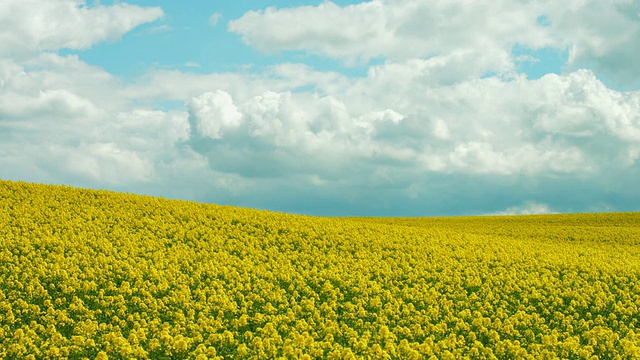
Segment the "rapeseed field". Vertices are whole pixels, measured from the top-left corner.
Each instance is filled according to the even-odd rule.
[[[318,359],[441,359],[640,358],[640,217],[639,213],[445,218],[335,218],[309,217],[103,191],[0,181],[0,358],[13,359],[146,359]]]

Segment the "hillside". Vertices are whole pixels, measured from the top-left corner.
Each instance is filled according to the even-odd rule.
[[[640,213],[448,218],[318,218],[77,188],[0,181],[0,358],[151,358],[155,359],[274,358],[460,358],[465,357],[488,358],[640,358]]]

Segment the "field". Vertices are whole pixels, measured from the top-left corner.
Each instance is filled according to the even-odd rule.
[[[640,213],[630,213],[501,217],[419,218],[325,218],[300,216],[102,191],[0,181],[0,358],[151,359],[298,358],[370,359],[545,358],[640,358]]]

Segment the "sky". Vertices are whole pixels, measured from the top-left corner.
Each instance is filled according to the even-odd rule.
[[[411,216],[640,211],[640,22],[640,0],[374,0],[370,1],[182,0],[83,1],[73,0],[0,0],[0,179],[86,187],[310,215]]]

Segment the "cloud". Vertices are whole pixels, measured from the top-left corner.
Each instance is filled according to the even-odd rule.
[[[222,129],[232,129],[240,125],[241,115],[233,103],[232,99],[228,93],[218,90],[219,91],[205,93],[189,101],[186,105],[190,111],[190,123],[193,134],[197,134],[203,137],[218,139],[223,136]]]
[[[209,24],[213,26],[216,26],[219,22],[222,17],[222,14],[220,13],[213,13],[209,18]]]
[[[280,64],[262,74],[242,73],[197,74],[155,71],[133,83],[125,83],[73,56],[42,54],[24,64],[5,60],[0,63],[0,169],[15,169],[0,176],[96,187],[105,187],[255,207],[320,214],[418,215],[425,214],[494,213],[533,201],[560,212],[588,209],[604,204],[614,209],[628,209],[639,196],[631,182],[640,174],[640,93],[610,90],[588,69],[530,80],[523,76],[506,79],[495,77],[449,80],[433,75],[429,60],[394,62],[373,66],[366,77],[350,79],[334,72],[321,72],[300,64]],[[153,101],[186,97],[185,106],[169,111],[152,110]],[[302,87],[313,90],[290,91]]]
[[[5,0],[0,10],[0,46],[6,54],[21,54],[39,51],[55,50],[64,48],[71,49],[86,49],[101,41],[115,41],[132,29],[141,24],[153,21],[163,16],[161,8],[144,8],[124,3],[120,3],[110,6],[101,5],[88,7],[76,1],[68,0]]]
[[[640,53],[640,45],[637,40],[640,36],[640,5],[634,0],[595,1],[569,0],[561,3],[550,1],[523,2],[510,0],[465,2],[458,1],[402,0],[374,0],[341,7],[331,2],[324,2],[320,5],[252,11],[229,23],[229,30],[240,35],[243,42],[264,52],[299,51],[342,60],[348,64],[365,63],[372,59],[379,58],[401,61],[432,58],[439,63],[458,62],[457,68],[465,71],[466,65],[482,62],[483,66],[476,67],[472,75],[481,76],[489,73],[510,74],[516,67],[516,60],[511,52],[514,46],[532,49],[552,48],[558,51],[569,50],[569,66],[574,70],[588,65],[619,83],[638,85],[640,74],[637,58]]]
[[[252,11],[229,23],[229,30],[240,35],[245,43],[265,51],[303,50],[316,54],[345,60],[349,62],[364,61],[378,57],[400,60],[437,56],[464,50],[478,55],[489,54],[498,61],[494,66],[510,68],[514,65],[504,59],[513,44],[520,43],[536,47],[543,47],[551,43],[547,29],[536,22],[539,10],[535,4],[526,4],[508,1],[477,2],[473,4],[447,1],[388,1],[375,0],[342,7],[330,2],[324,2],[320,5],[281,9],[269,8],[263,11]]]
[[[336,72],[326,72],[316,70],[307,65],[302,64],[284,63],[268,67],[260,74],[243,70],[235,72],[200,74],[201,73],[162,70],[152,71],[125,87],[123,96],[127,98],[137,98],[161,100],[173,100],[184,101],[213,90],[222,89],[237,100],[245,101],[252,97],[267,91],[282,92],[303,88],[315,90],[324,93],[335,93],[350,87],[352,83],[346,76]]]
[[[549,75],[537,80],[528,80],[524,76],[509,81],[496,78],[476,79],[433,89],[425,86],[424,91],[414,91],[410,75],[400,80],[394,88],[374,75],[354,82],[351,88],[341,94],[321,95],[317,93],[265,92],[240,102],[224,91],[206,93],[188,102],[191,133],[189,146],[207,158],[212,171],[242,177],[259,187],[273,182],[299,190],[301,194],[313,190],[331,199],[363,203],[365,198],[379,198],[396,194],[387,202],[412,201],[433,196],[433,187],[445,187],[450,196],[471,197],[481,196],[460,188],[468,182],[488,182],[482,186],[487,193],[478,204],[497,206],[505,201],[493,197],[504,196],[525,202],[527,196],[539,196],[554,187],[561,188],[572,182],[586,182],[583,186],[592,190],[596,198],[606,191],[629,193],[632,189],[622,189],[607,174],[626,174],[637,172],[640,122],[640,94],[619,92],[606,88],[590,71],[583,70],[564,75]],[[518,184],[519,179],[536,179],[531,185]],[[559,195],[552,205],[556,207],[563,196]],[[609,189],[598,188],[609,180]],[[401,102],[393,100],[399,96],[405,99]]]
[[[78,60],[77,56],[62,56],[45,53],[34,57],[22,64],[5,59],[0,61],[0,152],[0,165],[5,171],[0,175],[4,178],[13,178],[90,186],[105,185],[129,186],[158,181],[159,171],[158,164],[188,161],[180,157],[179,143],[189,138],[189,127],[186,111],[160,111],[141,108],[131,99],[122,98],[117,95],[123,87],[122,83],[104,71]]]
[[[491,214],[489,215],[531,215],[548,214],[552,214],[556,213],[548,205],[534,202],[533,201],[529,201],[521,205],[510,207],[503,211]]]
[[[250,12],[228,26],[254,47],[279,51],[303,51],[356,64],[383,57],[361,77],[351,77],[336,71],[320,71],[306,64],[284,63],[254,70],[207,74],[152,69],[136,79],[121,79],[74,56],[38,50],[88,47],[99,41],[116,39],[131,28],[162,15],[160,10],[122,4],[81,8],[61,0],[45,4],[44,25],[29,17],[26,25],[14,24],[0,38],[8,50],[0,60],[0,177],[98,187],[286,211],[332,215],[399,215],[564,212],[588,209],[636,210],[640,196],[635,183],[640,176],[640,92],[610,89],[597,73],[614,67],[607,56],[622,51],[628,61],[637,47],[617,28],[607,30],[601,20],[591,18],[599,9],[595,1],[572,1],[553,5],[544,1],[524,4],[505,0],[474,4],[446,1],[373,1],[342,7],[326,1],[323,5]],[[514,43],[524,47],[570,49],[570,62],[561,75],[550,74],[534,81],[517,72],[517,62],[534,60],[512,56]],[[25,19],[35,1],[12,2],[0,11],[0,19]],[[620,0],[610,9],[612,18],[625,15],[634,4]],[[53,17],[74,25],[73,30],[48,29]],[[37,25],[50,30],[50,37],[25,31]],[[633,35],[635,19],[622,19]],[[592,61],[595,71],[579,68]],[[580,16],[567,20],[572,8]],[[97,27],[86,24],[104,19]],[[634,70],[635,64],[620,67]],[[598,37],[612,40],[605,44]]]
[[[52,156],[58,159],[58,163],[68,175],[90,182],[115,184],[143,182],[149,182],[155,174],[152,165],[138,153],[120,147],[114,143],[107,143],[94,142],[90,143],[83,143],[76,147],[49,146],[48,150]]]
[[[640,45],[637,40],[640,36],[640,2],[633,0],[618,0],[606,2],[592,0],[584,2],[573,1],[568,3],[569,6],[549,7],[549,15],[550,27],[556,35],[558,43],[563,44],[569,49],[569,64],[572,69],[587,66],[599,73],[610,78],[618,85],[632,85],[636,87],[640,84],[640,65],[636,60],[640,55]]]
[[[9,97],[12,93],[34,98],[39,96],[42,91],[66,91],[71,94],[80,94],[91,102],[100,104],[102,108],[109,111],[119,109],[130,101],[115,89],[122,89],[122,81],[100,68],[88,64],[80,60],[77,55],[62,56],[51,53],[42,53],[21,61],[10,59],[0,59],[0,81],[4,84],[0,88],[0,92]]]
[[[544,203],[557,211],[572,211],[576,197],[582,196],[584,208],[610,202],[611,194],[630,199],[637,195],[626,179],[638,173],[640,149],[640,93],[610,90],[588,69],[530,80],[523,76],[507,79],[496,77],[448,80],[432,75],[428,59],[374,65],[366,77],[350,79],[332,72],[320,72],[299,64],[281,64],[260,75],[248,73],[195,74],[159,71],[128,85],[73,56],[42,54],[23,65],[9,61],[1,62],[0,108],[2,133],[0,161],[6,170],[20,159],[22,179],[37,178],[88,186],[120,186],[124,189],[138,188],[169,196],[196,196],[200,199],[306,213],[312,201],[325,204],[317,213],[370,214],[481,213],[496,212],[529,201]],[[165,112],[143,106],[161,99],[178,99],[190,95],[184,107]],[[312,91],[287,91],[311,85]],[[627,206],[628,200],[619,200],[616,206]]]
[[[164,32],[172,31],[173,29],[170,25],[164,24],[162,25],[161,25],[150,27],[141,31],[142,34],[156,34]]]

